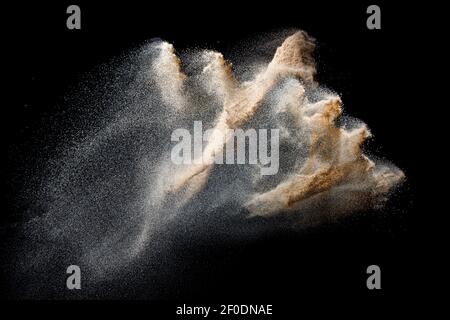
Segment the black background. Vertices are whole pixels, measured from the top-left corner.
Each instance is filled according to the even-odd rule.
[[[42,158],[40,149],[46,147],[34,141],[54,140],[51,135],[58,135],[44,116],[56,112],[69,88],[76,85],[79,76],[98,65],[154,37],[164,38],[180,49],[196,46],[212,48],[226,53],[235,42],[263,33],[288,28],[301,28],[317,39],[318,82],[331,88],[341,95],[347,113],[366,122],[374,135],[367,147],[377,149],[377,154],[390,160],[406,173],[407,183],[382,212],[368,212],[340,223],[327,225],[304,232],[268,235],[255,243],[211,248],[202,250],[186,249],[190,257],[186,270],[177,283],[168,285],[166,300],[174,298],[181,303],[273,303],[276,315],[296,313],[301,318],[303,308],[318,306],[317,311],[355,310],[362,306],[368,308],[360,315],[389,306],[396,306],[402,311],[411,306],[411,300],[419,295],[423,274],[420,242],[415,237],[419,211],[421,178],[418,173],[417,144],[419,96],[418,73],[423,66],[417,41],[425,38],[420,29],[411,30],[411,21],[418,18],[408,5],[399,3],[395,6],[385,1],[336,2],[277,1],[268,3],[235,1],[198,3],[182,2],[97,2],[79,1],[72,2],[18,4],[6,12],[9,63],[4,67],[12,72],[10,80],[12,98],[3,112],[1,133],[5,164],[2,170],[3,203],[6,209],[3,213],[2,233],[8,238],[2,245],[10,251],[13,246],[9,241],[16,227],[24,218],[22,214],[27,205],[17,195],[23,182],[29,178],[23,174],[23,168]],[[165,318],[173,316],[175,301],[116,303],[93,302],[59,303],[61,309],[86,310],[101,312],[113,311],[126,315],[132,310],[144,310],[150,318],[158,312]],[[382,272],[382,290],[369,291],[366,287],[366,267],[372,264],[380,265]],[[382,13],[382,30],[366,29],[366,7],[373,3],[380,5]],[[82,30],[66,29],[66,7],[71,4],[79,4],[82,14]],[[16,299],[13,284],[2,289],[2,297]],[[46,310],[58,303],[27,303],[36,310]],[[19,302],[10,302],[10,306],[21,308]],[[138,287],[140,294],[146,290]]]

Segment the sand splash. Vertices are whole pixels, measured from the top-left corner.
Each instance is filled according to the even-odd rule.
[[[223,150],[227,143],[235,143],[226,136],[228,129],[238,128],[246,124],[256,113],[267,96],[273,94],[274,87],[283,83],[286,79],[290,80],[286,88],[275,98],[278,113],[283,113],[292,120],[293,127],[284,127],[284,132],[288,135],[292,132],[301,132],[299,145],[304,145],[308,151],[306,158],[302,159],[298,155],[301,165],[273,189],[251,195],[245,205],[253,215],[270,215],[289,210],[295,210],[304,200],[315,197],[318,201],[328,193],[340,189],[344,192],[352,194],[351,204],[343,205],[350,211],[379,199],[404,178],[404,174],[399,170],[391,166],[378,166],[362,153],[361,146],[371,134],[364,123],[350,129],[336,127],[335,120],[342,114],[341,99],[337,96],[329,93],[325,94],[316,102],[310,102],[307,96],[307,90],[317,90],[317,85],[314,81],[315,69],[313,57],[314,43],[305,32],[299,31],[288,37],[276,51],[272,61],[250,81],[239,84],[232,73],[231,64],[227,63],[220,53],[209,52],[205,53],[210,62],[202,71],[208,76],[206,81],[212,83],[216,94],[222,101],[223,109],[215,122],[215,135],[209,142],[203,152],[203,159],[212,159]],[[169,192],[174,193],[183,193],[183,202],[192,197],[204,187],[214,164],[191,165],[178,171],[174,176]],[[171,82],[164,78],[165,88],[177,87],[179,80],[187,77],[181,72],[180,59],[159,58],[159,60],[173,62],[169,65],[160,64],[158,69],[167,68],[167,74],[174,76]],[[173,56],[173,50],[160,52],[161,54]],[[340,195],[333,200],[337,202],[345,201]],[[181,91],[170,91],[181,93],[176,100],[183,100]],[[161,95],[165,96],[165,90],[161,90]],[[172,70],[180,71],[174,75]],[[287,157],[296,157],[294,153]]]
[[[86,279],[95,283],[120,272],[131,273],[143,263],[150,270],[157,261],[169,261],[171,251],[167,234],[185,234],[185,223],[192,219],[197,232],[211,235],[223,225],[219,221],[231,216],[226,232],[228,238],[261,232],[252,222],[286,216],[293,217],[294,224],[307,227],[329,217],[333,218],[378,206],[389,196],[391,190],[403,180],[404,173],[393,165],[376,163],[362,153],[362,144],[371,135],[365,123],[343,116],[341,97],[315,82],[314,42],[305,32],[297,31],[282,39],[274,39],[281,45],[270,52],[271,60],[252,56],[251,63],[244,58],[236,60],[237,69],[220,53],[209,50],[191,50],[178,57],[173,45],[162,41],[153,41],[132,52],[117,65],[108,68],[108,74],[93,74],[94,85],[83,89],[78,97],[72,100],[80,110],[102,102],[103,108],[95,117],[85,118],[87,126],[79,129],[81,138],[73,142],[50,163],[51,170],[27,196],[31,197],[28,222],[23,226],[24,245],[17,259],[17,273],[21,276],[32,270],[40,276],[19,280],[38,296],[42,287],[51,292],[60,286],[47,270],[66,267],[69,263],[84,266]],[[211,160],[232,142],[226,132],[239,128],[276,128],[280,130],[280,171],[274,176],[261,176],[259,165],[215,165]],[[215,129],[201,155],[207,164],[175,165],[170,159],[171,133],[178,128],[190,128],[195,121],[202,121],[204,129]],[[104,96],[96,91],[108,92]],[[115,79],[109,83],[103,79]]]

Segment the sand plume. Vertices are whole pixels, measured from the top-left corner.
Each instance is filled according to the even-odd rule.
[[[272,47],[265,57],[256,57],[253,51],[230,62],[220,53],[209,50],[194,50],[177,56],[174,46],[164,41],[151,41],[135,51],[118,67],[110,67],[110,86],[101,73],[95,78],[94,87],[81,90],[77,110],[84,110],[88,102],[102,104],[101,112],[91,117],[86,114],[78,137],[50,163],[48,173],[27,197],[34,197],[29,210],[31,217],[24,227],[27,237],[31,269],[43,265],[52,266],[54,261],[66,266],[65,256],[72,259],[75,251],[79,262],[87,266],[93,278],[100,279],[138,260],[145,252],[156,261],[167,242],[157,240],[165,237],[168,225],[177,236],[188,234],[182,224],[192,218],[197,228],[207,234],[214,234],[214,228],[220,228],[219,220],[231,217],[226,230],[227,235],[239,237],[258,232],[251,229],[261,221],[283,222],[286,216],[302,226],[381,205],[391,192],[405,177],[403,172],[385,161],[381,164],[363,151],[364,141],[372,135],[367,126],[343,113],[343,103],[339,95],[321,86],[315,79],[316,69],[313,57],[314,41],[302,30],[283,38],[277,37],[278,48]],[[264,163],[233,166],[221,165],[215,161],[233,141],[230,131],[247,127],[267,129],[276,127],[280,133],[280,171],[274,175],[262,175],[260,169]],[[210,134],[191,163],[178,165],[171,161],[171,134],[178,128],[191,128],[194,121],[201,121]]]
[[[223,109],[216,119],[213,134],[203,151],[202,157],[203,161],[179,169],[168,189],[169,193],[180,193],[185,202],[202,190],[207,182],[217,155],[222,153],[227,143],[233,143],[227,131],[243,126],[254,117],[263,102],[272,92],[274,88],[290,79],[291,83],[290,89],[277,97],[276,108],[290,117],[294,124],[293,128],[282,128],[285,135],[291,135],[291,131],[301,131],[301,140],[297,142],[308,149],[307,157],[303,159],[299,156],[301,165],[287,179],[271,190],[252,195],[245,206],[249,209],[252,215],[270,214],[282,211],[295,209],[298,204],[306,199],[340,186],[354,184],[360,189],[359,202],[367,202],[368,198],[385,194],[404,177],[403,173],[395,168],[380,170],[362,153],[361,145],[371,135],[364,123],[355,128],[347,129],[336,126],[334,121],[342,114],[341,99],[336,95],[331,93],[323,94],[319,100],[311,103],[306,96],[308,91],[315,90],[317,85],[313,79],[316,72],[313,56],[314,42],[304,31],[298,31],[287,37],[277,49],[271,61],[250,81],[239,83],[233,75],[231,63],[226,62],[222,54],[216,52],[206,51],[203,55],[208,62],[202,73],[207,75],[209,89],[221,101]]]

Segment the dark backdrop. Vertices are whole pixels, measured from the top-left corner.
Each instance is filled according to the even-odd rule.
[[[11,72],[9,95],[13,97],[3,107],[1,134],[4,165],[2,169],[3,198],[2,233],[7,237],[2,246],[12,251],[12,231],[23,219],[22,211],[26,206],[16,194],[27,178],[23,173],[25,167],[38,158],[40,145],[33,141],[44,141],[57,133],[42,119],[56,110],[70,87],[77,84],[80,75],[151,38],[160,37],[172,43],[179,49],[195,46],[213,48],[226,53],[238,41],[266,32],[287,28],[301,28],[317,39],[318,81],[341,94],[347,113],[366,122],[375,137],[367,145],[376,149],[378,154],[390,160],[406,173],[407,182],[383,212],[366,213],[337,225],[327,225],[304,232],[270,235],[255,243],[234,247],[218,247],[206,250],[187,249],[192,258],[187,274],[168,290],[182,303],[190,301],[224,303],[273,303],[278,314],[296,313],[301,316],[303,308],[315,303],[325,309],[337,301],[344,310],[363,305],[371,309],[393,304],[402,306],[417,293],[420,280],[416,273],[422,263],[416,256],[420,246],[414,237],[419,207],[418,195],[421,182],[418,172],[417,149],[417,124],[420,119],[415,92],[419,91],[416,70],[422,67],[416,41],[424,36],[416,29],[412,33],[409,23],[416,15],[406,4],[394,5],[385,1],[336,2],[302,1],[244,2],[228,1],[199,3],[187,2],[97,2],[79,1],[53,3],[19,3],[6,11],[8,45],[3,49],[9,57],[4,68]],[[168,318],[173,312],[173,302],[135,302],[116,304],[94,303],[60,304],[65,308],[88,308],[102,312],[107,309],[128,314],[129,310],[147,310],[149,316],[158,311]],[[380,265],[382,272],[382,291],[368,291],[365,285],[365,268],[371,264]],[[73,2],[80,5],[82,13],[82,30],[66,29],[66,7]],[[380,6],[382,13],[382,30],[366,29],[366,7],[374,2]],[[55,304],[33,303],[32,307],[42,310]],[[9,286],[1,294],[10,298],[15,286]],[[20,304],[11,302],[19,310]]]

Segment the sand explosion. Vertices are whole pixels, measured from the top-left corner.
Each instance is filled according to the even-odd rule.
[[[298,31],[283,39],[276,38],[278,48],[270,48],[271,60],[250,54],[245,58],[237,58],[237,67],[226,61],[221,53],[208,50],[191,50],[178,57],[172,44],[159,40],[150,42],[130,53],[118,65],[108,66],[106,75],[101,72],[93,74],[93,84],[71,100],[80,111],[100,100],[100,112],[85,118],[88,127],[79,129],[81,139],[76,139],[51,162],[42,182],[26,195],[32,199],[28,212],[30,219],[23,225],[24,246],[17,258],[19,274],[27,274],[30,269],[41,275],[35,279],[46,279],[36,285],[33,292],[38,295],[42,287],[60,287],[46,270],[75,263],[87,267],[90,281],[96,282],[119,271],[133,273],[132,265],[150,264],[149,270],[155,261],[169,261],[171,252],[169,240],[187,235],[206,234],[211,237],[224,232],[229,240],[263,232],[258,225],[261,219],[274,222],[280,217],[289,217],[288,224],[304,227],[360,210],[369,209],[382,204],[392,189],[405,177],[401,171],[390,164],[377,164],[362,153],[362,144],[371,134],[364,123],[342,115],[341,97],[315,82],[314,41],[304,32]],[[226,133],[236,128],[277,128],[280,134],[279,173],[262,177],[259,165],[214,165],[210,160],[223,151],[228,143],[234,143]],[[207,164],[175,165],[170,158],[171,134],[176,128],[190,128],[195,121],[202,121],[206,129],[215,129],[200,155]],[[28,288],[33,279],[22,281]]]
[[[277,113],[283,113],[291,119],[292,126],[284,129],[287,136],[294,132],[300,137],[299,145],[304,145],[308,151],[307,156],[301,160],[299,167],[273,189],[251,195],[245,205],[252,215],[270,215],[299,208],[305,200],[314,198],[317,202],[333,193],[333,198],[349,211],[371,204],[384,195],[405,176],[401,171],[393,167],[378,166],[362,153],[361,146],[371,134],[364,123],[350,129],[335,126],[335,120],[342,114],[341,99],[337,96],[328,93],[313,103],[307,97],[307,91],[318,89],[313,77],[316,72],[312,55],[314,48],[314,43],[305,32],[299,31],[288,37],[276,51],[272,61],[250,81],[239,84],[233,75],[230,64],[226,62],[220,53],[206,52],[209,62],[203,70],[208,82],[213,84],[213,89],[223,104],[223,109],[214,124],[215,134],[209,142],[203,152],[203,159],[211,159],[223,151],[226,143],[235,143],[226,135],[228,129],[234,129],[244,125],[257,113],[264,99],[273,92],[274,87],[289,79],[284,85],[284,90],[276,98]],[[160,87],[163,99],[169,96],[177,108],[184,99],[182,86],[186,77],[181,71],[181,61],[175,56],[173,46],[162,43],[160,57],[154,65],[157,75],[164,74],[163,83]],[[184,192],[183,200],[191,198],[205,186],[214,164],[193,165],[178,171],[174,176],[169,192],[176,193]]]

